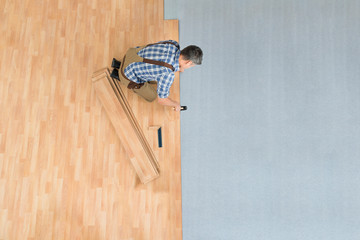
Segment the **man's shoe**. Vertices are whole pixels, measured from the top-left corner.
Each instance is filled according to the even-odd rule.
[[[120,80],[119,77],[118,70],[117,69],[113,69],[113,70],[110,76],[113,78],[118,79],[116,80]]]
[[[111,67],[117,69],[119,69],[121,64],[121,62],[119,61],[114,58],[113,58]]]

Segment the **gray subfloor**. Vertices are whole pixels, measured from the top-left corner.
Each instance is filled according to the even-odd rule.
[[[204,65],[187,70],[181,74],[181,102],[190,108],[181,114],[183,229],[184,240],[216,239],[235,240],[360,240],[360,26],[360,0],[218,0],[189,0],[175,1],[167,0],[166,5],[180,21],[180,43],[182,47],[192,44],[200,45],[204,52]]]

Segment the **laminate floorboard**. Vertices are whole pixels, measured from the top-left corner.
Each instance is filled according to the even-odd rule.
[[[178,20],[163,20],[163,0],[137,0],[115,1],[94,0],[58,1],[0,0],[0,204],[0,239],[138,239],[182,239],[180,148],[180,114],[154,103],[149,103],[123,88],[125,94],[135,116],[159,162],[161,173],[159,178],[145,185],[140,182],[113,127],[92,86],[91,77],[94,71],[111,65],[112,57],[121,59],[128,48],[168,39],[178,40]],[[162,126],[163,147],[158,149],[156,132],[150,126]],[[179,99],[179,77],[177,73],[171,92],[171,98]]]
[[[142,129],[137,122],[136,118],[132,112],[131,107],[124,96],[122,89],[117,80],[110,77],[110,72],[108,68],[104,68],[101,72],[93,75],[92,80],[98,98],[101,102],[106,111],[109,118],[116,132],[126,151],[127,155],[131,162],[141,182],[145,184],[159,177],[159,167],[158,162],[142,131]]]

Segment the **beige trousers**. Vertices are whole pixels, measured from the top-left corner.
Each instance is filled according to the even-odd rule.
[[[142,84],[137,84],[133,82],[126,77],[124,73],[125,68],[132,63],[137,62],[143,62],[143,58],[137,55],[138,52],[146,46],[142,46],[144,47],[136,48],[130,48],[126,53],[122,62],[119,76],[120,80],[120,82],[126,86],[138,95],[145,99],[146,101],[150,102],[154,101],[157,97],[157,91],[151,85],[148,81]]]

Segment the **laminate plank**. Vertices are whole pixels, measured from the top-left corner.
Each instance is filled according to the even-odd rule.
[[[146,183],[158,177],[159,175],[157,161],[142,132],[138,124],[126,99],[123,95],[121,88],[117,88],[110,76],[108,69],[104,69],[102,72],[94,74],[93,79],[93,84],[98,96],[104,107],[113,125],[117,134],[124,145],[131,162],[142,183]]]

